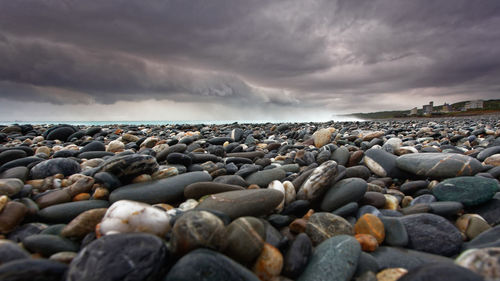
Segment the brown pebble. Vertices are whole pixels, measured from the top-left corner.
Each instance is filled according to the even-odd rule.
[[[255,184],[252,184],[248,186],[247,189],[260,189],[260,186],[259,186]]]
[[[72,201],[80,201],[89,200],[91,196],[90,195],[89,193],[82,193],[75,195],[72,199]]]
[[[93,199],[98,200],[106,200],[109,196],[109,191],[107,188],[101,187],[97,187],[92,195]]]
[[[369,234],[376,238],[378,245],[382,243],[385,237],[385,231],[384,226],[381,220],[376,216],[372,214],[365,214],[359,218],[354,227],[355,233],[358,234]]]
[[[36,202],[40,209],[42,209],[49,206],[63,203],[70,202],[72,199],[68,189],[61,189],[49,192],[43,195],[36,199]]]
[[[376,274],[377,281],[395,281],[399,279],[404,275],[408,273],[407,269],[401,268],[388,268],[383,270]]]
[[[107,210],[107,208],[97,208],[99,209],[94,209],[83,212],[66,225],[61,232],[61,236],[65,237],[69,237],[82,238],[89,233],[95,230],[97,224],[101,221]]]
[[[314,214],[314,210],[313,209],[309,209],[307,213],[302,217],[303,219],[307,220]]]
[[[3,210],[0,214],[0,233],[7,233],[13,230],[24,218],[27,212],[27,208],[24,204],[13,201],[9,201],[5,206]]]
[[[283,257],[280,251],[271,245],[265,242],[263,249],[253,267],[253,271],[261,281],[271,281],[281,273],[283,266]]]
[[[132,183],[136,183],[147,182],[152,181],[152,179],[151,175],[146,174],[142,174],[136,177],[132,180]]]
[[[378,247],[378,242],[376,238],[369,234],[356,234],[355,236],[356,240],[360,243],[362,250],[366,252],[371,252],[375,251]]]
[[[300,233],[305,232],[307,221],[304,219],[296,219],[290,223],[289,227],[291,232],[296,234]]]

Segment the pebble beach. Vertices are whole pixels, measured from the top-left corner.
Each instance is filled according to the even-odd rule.
[[[0,280],[131,280],[274,280],[380,280],[500,280],[500,115],[489,115],[448,119],[406,119],[353,122],[263,123],[136,125],[42,125],[16,124],[0,126]]]

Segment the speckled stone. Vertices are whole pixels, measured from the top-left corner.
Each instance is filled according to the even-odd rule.
[[[191,211],[184,214],[176,220],[171,233],[171,246],[173,253],[180,256],[185,254],[192,250],[202,247],[218,250],[222,245],[225,231],[224,222],[216,216],[206,211]]]
[[[117,177],[124,182],[129,181],[135,177],[142,174],[151,174],[158,170],[159,166],[157,162],[155,157],[149,155],[135,154],[130,154],[111,158],[108,160],[100,167],[98,172],[107,172],[113,174]]]
[[[330,238],[317,246],[305,270],[297,280],[300,281],[306,281],[310,280],[321,281],[333,280],[346,281],[350,280],[354,274],[358,264],[358,260],[361,253],[361,248],[359,244],[353,236],[341,235]]]
[[[462,237],[458,229],[448,221],[442,217],[432,214],[427,214],[417,214],[401,217],[400,219],[406,227],[409,238],[408,248],[418,250],[445,256],[451,256],[459,253],[463,242]]]
[[[440,201],[456,201],[461,203],[468,207],[473,206],[480,205],[490,200],[499,189],[498,183],[496,180],[482,177],[457,177],[444,180],[433,188],[432,191],[433,195]]]
[[[472,249],[461,253],[459,257],[456,258],[455,263],[472,271],[480,275],[487,280],[500,280],[500,247],[488,247],[490,248],[476,249]]]
[[[326,191],[331,185],[334,181],[337,175],[338,171],[338,166],[336,162],[331,160],[325,162],[318,167],[314,169],[310,175],[300,187],[297,193],[297,199],[313,201],[318,198],[321,198]]]
[[[164,276],[170,255],[168,250],[163,240],[153,235],[144,233],[125,233],[105,236],[95,240],[78,253],[71,263],[67,273],[66,281],[75,281],[84,280],[88,281],[121,280],[131,281],[134,280],[158,280]]]
[[[313,244],[317,245],[326,240],[334,236],[345,234],[350,235],[354,235],[353,226],[343,218],[339,216],[329,213],[323,212],[319,212],[312,215],[307,222],[306,229],[306,233],[312,240]]]
[[[79,163],[74,160],[67,158],[55,158],[53,159],[47,160],[39,163],[32,168],[30,172],[32,179],[41,179],[57,174],[62,174],[65,176],[69,176],[76,173],[80,172],[81,170]]]

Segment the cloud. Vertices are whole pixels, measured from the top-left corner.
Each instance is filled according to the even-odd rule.
[[[118,0],[100,1],[0,1],[0,96],[8,100],[48,102],[55,104],[116,104],[122,101],[166,100],[171,102],[220,104],[277,110],[281,108],[321,108],[327,111],[343,112],[412,107],[407,99],[398,96],[411,96],[416,105],[431,99],[451,102],[473,98],[496,98],[500,89],[500,34],[497,30],[500,25],[500,1],[483,1],[479,4],[464,0],[420,1],[376,0],[372,1],[342,0],[238,1],[234,0],[192,1],[153,1],[139,2]]]

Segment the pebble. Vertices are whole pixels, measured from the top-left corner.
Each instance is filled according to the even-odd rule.
[[[377,281],[394,281],[398,280],[404,275],[408,273],[407,269],[401,268],[389,268],[381,271],[376,275]]]
[[[456,177],[454,178],[447,179],[441,182],[432,189],[433,194],[439,201],[456,201],[462,203],[467,207],[480,205],[490,200],[499,189],[499,185],[496,180],[482,177]]]
[[[181,256],[197,248],[208,248],[216,250],[220,249],[223,243],[225,231],[224,223],[215,215],[206,211],[198,211],[194,210],[186,213],[176,220],[171,233],[171,248],[174,254]]]
[[[338,172],[338,166],[336,162],[332,160],[329,160],[320,165],[319,167],[315,168],[306,181],[302,184],[297,193],[297,198],[301,200],[306,200],[313,201],[316,199],[321,197],[335,180]]]
[[[132,232],[141,232],[153,234],[162,237],[170,230],[170,219],[166,212],[145,203],[127,200],[121,200],[112,204],[107,210],[100,224],[100,233],[103,235]]]
[[[281,273],[283,266],[283,257],[280,251],[273,246],[267,243],[264,243],[264,246],[253,267],[253,271],[258,278],[263,281],[270,281],[277,277]]]
[[[227,215],[233,219],[244,216],[257,216],[269,214],[283,201],[284,195],[282,192],[270,189],[248,189],[246,190],[231,191],[211,195],[204,199],[197,207],[199,209],[211,210],[221,212]]]
[[[301,275],[307,265],[312,254],[313,248],[312,243],[309,237],[304,233],[302,233],[297,235],[295,239],[291,244],[284,258],[283,275],[292,279],[295,279]]]
[[[406,227],[409,239],[408,248],[446,256],[451,256],[459,253],[463,242],[462,237],[459,231],[455,226],[445,219],[439,216],[432,214],[415,214],[402,217],[401,220]]]
[[[352,202],[356,202],[362,199],[367,189],[367,185],[366,181],[360,178],[347,178],[349,179],[344,179],[338,182],[326,192],[321,203],[321,209],[324,211],[332,211],[337,209],[347,204]]]
[[[262,188],[266,188],[272,181],[277,180],[281,180],[285,178],[286,177],[286,173],[283,169],[279,168],[273,168],[275,169],[271,169],[259,171],[252,174],[246,177],[245,180],[248,184],[255,184],[261,187]]]
[[[487,231],[492,227],[480,216],[476,214],[465,214],[457,219],[456,224],[457,228],[463,233],[464,233],[467,238],[472,240],[483,232]]]
[[[355,234],[368,234],[374,237],[379,245],[383,242],[385,238],[385,232],[384,225],[380,219],[376,216],[372,214],[365,214],[359,218],[354,226],[354,230]]]
[[[13,201],[9,201],[11,202],[7,202],[0,213],[0,233],[8,233],[12,231],[15,227],[19,225],[24,218],[28,211],[25,205],[21,203]]]
[[[0,266],[8,262],[21,259],[28,259],[30,256],[28,252],[22,248],[17,244],[9,240],[4,239],[0,239]]]
[[[46,259],[18,259],[4,264],[0,266],[0,280],[10,281],[33,280],[62,280],[68,268],[68,265],[58,262]]]
[[[38,253],[45,257],[49,257],[56,253],[68,251],[75,252],[79,251],[79,245],[76,243],[70,240],[57,235],[43,234],[37,234],[26,237],[22,242],[24,247],[29,251],[33,253]]]
[[[197,249],[182,257],[170,270],[164,280],[167,281],[180,281],[203,280],[207,281],[230,280],[253,281],[257,281],[260,279],[249,270],[240,264],[228,257],[218,252],[207,249]]]
[[[67,272],[66,281],[89,280],[87,281],[100,280],[157,280],[161,278],[165,275],[168,262],[170,257],[170,253],[163,240],[151,234],[141,233],[124,233],[106,236],[93,241],[82,250],[78,254],[72,261]]]
[[[95,230],[97,224],[101,221],[105,214],[107,210],[106,208],[99,208],[97,209],[93,209],[85,211],[72,220],[63,228],[61,232],[61,236],[66,237],[73,237],[78,239],[82,239],[86,235],[91,232]]]
[[[358,264],[358,260],[361,253],[361,248],[358,242],[353,236],[343,235],[339,235],[328,239],[316,247],[314,252],[305,270],[297,280],[301,281],[312,280],[322,281],[331,280],[350,280],[355,272]]]
[[[407,274],[403,275],[398,281],[421,281],[428,280],[443,281],[447,280],[466,281],[473,281],[482,280],[482,277],[476,273],[465,268],[460,266],[446,263],[437,263],[433,264],[426,264],[416,268],[409,270]]]
[[[244,188],[238,185],[234,185],[221,183],[209,182],[199,182],[188,185],[184,189],[184,197],[198,199],[206,195],[238,190],[244,190]]]
[[[265,226],[259,219],[252,217],[241,217],[230,223],[226,228],[223,240],[224,244],[221,251],[236,261],[244,265],[252,265],[260,254],[264,246],[265,240]]]
[[[330,238],[334,236],[345,234],[350,235],[354,235],[353,226],[347,221],[343,218],[339,216],[330,213],[324,212],[314,213],[307,221],[306,228],[306,233],[311,239],[314,245],[317,245]]]
[[[397,158],[397,166],[401,169],[409,172],[415,175],[422,176],[434,179],[458,177],[459,176],[473,176],[482,170],[482,166],[479,161],[469,156],[452,153],[418,153],[414,154],[409,154],[403,155]]]
[[[500,247],[489,247],[491,248],[475,249],[468,250],[462,253],[456,258],[455,263],[476,273],[482,276],[486,280],[496,280],[500,279]]]
[[[0,179],[0,195],[5,195],[11,197],[19,192],[20,192],[24,185],[23,181],[19,179],[15,178],[7,178],[5,179]]]
[[[80,214],[88,210],[102,208],[106,208],[110,205],[108,201],[102,200],[87,200],[85,201],[80,201],[64,203],[50,206],[43,209],[38,212],[38,217],[43,221],[51,223],[68,223]]]

